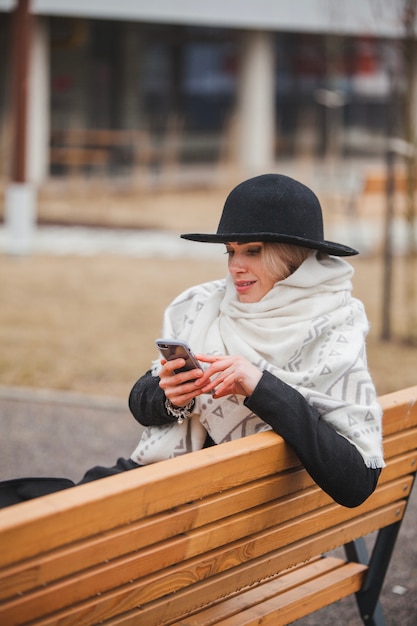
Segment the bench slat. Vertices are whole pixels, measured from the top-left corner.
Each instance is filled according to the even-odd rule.
[[[384,451],[388,459],[395,454],[399,454],[404,453],[415,448],[417,441],[417,428],[413,428],[406,431],[403,431],[399,433],[395,433],[386,438],[384,446]]]
[[[378,398],[384,413],[383,422],[383,428],[384,436],[391,434],[393,432],[397,432],[417,425],[417,384],[416,386],[391,393]]]
[[[253,611],[257,615],[257,619],[264,614],[265,606],[273,607],[273,612],[278,620],[273,623],[277,625],[284,614],[287,619],[289,609],[291,621],[304,617],[303,604],[307,595],[311,601],[313,592],[315,597],[314,610],[321,608],[320,599],[331,578],[335,586],[331,589],[331,593],[337,592],[338,600],[359,590],[362,583],[364,574],[367,569],[365,565],[347,563],[343,560],[332,557],[326,557],[268,580],[256,587],[250,588],[207,609],[200,611],[197,615],[183,617],[180,622],[181,626],[200,626],[202,622],[207,626],[217,625],[228,626],[233,624],[241,626]],[[173,626],[178,621],[169,621],[166,625]]]
[[[300,618],[327,605],[330,600],[337,601],[356,592],[360,589],[364,579],[364,568],[358,564],[348,563],[342,568],[318,578],[303,584],[302,588],[293,589],[283,594],[243,611],[237,615],[217,622],[218,626],[258,626],[261,618],[263,626],[281,626]]]
[[[204,606],[213,603],[235,591],[238,580],[240,589],[256,584],[269,576],[273,576],[298,562],[309,559],[318,553],[324,553],[339,545],[341,532],[345,541],[350,541],[363,526],[357,519],[343,526],[328,530],[292,545],[262,556],[255,560],[197,584],[157,600],[142,608],[136,608],[133,602],[130,608],[130,612],[120,617],[115,617],[108,624],[123,624],[127,626],[135,626],[141,624],[157,625],[176,623],[183,616]],[[394,523],[397,519],[398,509],[392,505],[377,513],[373,513],[366,517],[365,526],[368,532],[372,532],[378,528],[381,523]],[[78,617],[84,625],[84,614],[78,613],[73,613],[73,619],[70,623],[75,625]],[[126,597],[122,605],[126,608]],[[45,626],[49,626],[49,622],[45,622]],[[107,620],[111,616],[106,614]],[[85,622],[91,626],[92,622]]]
[[[205,580],[201,590],[200,584],[176,592],[167,598],[155,602],[155,607],[151,602],[147,610],[143,609],[140,615],[144,623],[160,623],[161,615],[165,615],[167,601],[172,615],[175,606],[180,614],[182,605],[184,610],[192,604],[194,594],[196,597],[195,602],[201,603],[213,601],[233,590],[236,585],[236,576],[242,586],[252,584],[268,575],[273,575],[301,561],[310,559],[315,556],[329,551],[340,545],[340,539],[347,543],[363,528],[366,534],[378,529],[380,524],[385,525],[396,522],[403,512],[406,505],[402,505],[391,505],[365,516],[362,520],[352,520],[335,528],[326,529],[305,539],[274,550],[274,543],[271,547],[271,552],[260,551],[260,556],[254,560],[222,573],[216,578]],[[192,563],[184,564],[183,568],[190,570]],[[175,579],[175,572],[171,576],[175,584],[179,581]],[[167,579],[163,588],[167,591]],[[264,536],[259,539],[269,540]]]
[[[257,586],[245,588],[232,594],[226,598],[220,599],[207,608],[203,608],[197,612],[200,620],[204,622],[205,626],[210,626],[225,618],[233,615],[252,606],[289,590],[295,587],[344,565],[345,560],[330,556],[328,557],[317,557],[305,565],[297,566],[260,582]],[[188,626],[195,624],[195,611],[194,613],[181,618],[181,625]],[[167,625],[174,624],[178,620],[166,621]],[[112,625],[117,623],[117,619],[112,621]]]
[[[417,465],[417,450],[413,450],[410,452],[406,452],[390,459],[388,461],[386,466],[381,474],[378,485],[381,485],[394,479],[412,474],[416,471]]]

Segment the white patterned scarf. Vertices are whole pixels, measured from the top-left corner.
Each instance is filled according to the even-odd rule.
[[[312,251],[299,268],[286,279],[277,283],[258,303],[243,303],[239,302],[231,277],[190,288],[177,297],[165,311],[162,337],[186,340],[195,352],[210,354],[240,354],[262,370],[267,370],[300,392],[311,406],[318,410],[322,419],[328,422],[358,449],[368,467],[383,467],[381,411],[367,367],[365,341],[368,330],[368,322],[361,302],[351,296],[353,267],[342,258],[318,254]],[[216,444],[239,438],[272,428],[242,404],[245,398],[236,394],[214,400],[210,394],[197,397],[192,416],[181,424],[175,422],[159,427],[147,427],[131,458],[139,464],[147,464],[202,448],[208,432]],[[153,364],[153,374],[157,376],[161,365],[158,359]]]

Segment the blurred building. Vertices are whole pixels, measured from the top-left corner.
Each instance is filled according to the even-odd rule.
[[[32,0],[29,4],[31,14],[30,65],[27,103],[28,135],[26,160],[28,180],[40,184],[50,176],[65,176],[76,171],[124,176],[143,167],[157,170],[171,163],[194,167],[229,163],[251,174],[269,169],[279,160],[302,155],[321,156],[331,153],[357,156],[380,153],[385,136],[387,108],[391,103],[392,80],[398,73],[398,42],[403,35],[402,12],[403,0],[350,0],[344,3],[327,0],[213,0],[209,2],[178,0]],[[0,0],[0,177],[8,178],[13,112],[10,101],[12,29],[15,0]]]

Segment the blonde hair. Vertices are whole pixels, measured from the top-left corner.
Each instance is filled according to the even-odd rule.
[[[266,268],[276,279],[276,281],[284,279],[294,272],[303,262],[310,253],[310,249],[296,245],[283,243],[279,243],[265,242],[263,248],[263,257]]]

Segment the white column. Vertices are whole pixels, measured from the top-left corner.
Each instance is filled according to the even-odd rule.
[[[37,185],[45,181],[49,173],[49,147],[50,125],[50,101],[49,36],[47,18],[34,17],[34,24],[30,60],[28,100],[28,132],[26,170],[28,182]]]
[[[6,253],[13,255],[26,255],[32,252],[33,240],[36,222],[36,192],[33,184],[25,182],[12,182],[6,187],[5,194],[5,217]]]
[[[275,60],[274,37],[272,33],[264,31],[249,31],[243,35],[242,44],[242,55],[241,60],[238,111],[238,161],[247,175],[255,175],[269,172],[273,166],[275,149]]]

